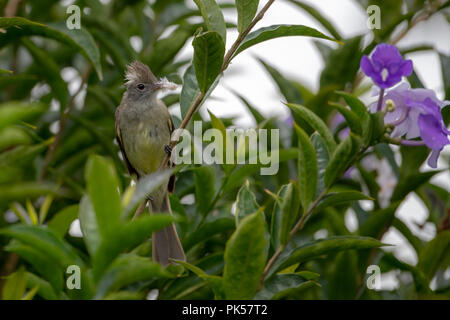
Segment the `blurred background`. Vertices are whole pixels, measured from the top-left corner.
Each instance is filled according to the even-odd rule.
[[[32,212],[28,197],[34,197],[33,205],[45,207],[45,195],[57,185],[63,186],[48,212],[47,218],[53,218],[63,209],[78,202],[84,193],[86,159],[91,153],[107,155],[121,173],[122,185],[127,186],[130,182],[114,142],[114,111],[123,93],[123,71],[127,63],[139,58],[149,65],[157,76],[165,76],[180,85],[178,91],[161,94],[178,126],[181,117],[179,99],[183,76],[193,56],[192,35],[203,22],[194,1],[136,0],[42,0],[36,1],[0,0],[2,12],[19,13],[31,20],[47,24],[65,34],[66,8],[73,4],[81,6],[81,26],[91,32],[94,47],[86,35],[80,36],[86,53],[59,33],[44,37],[30,25],[0,34],[0,69],[15,71],[10,75],[0,75],[0,103],[16,100],[40,102],[51,106],[31,125],[19,123],[21,132],[14,145],[0,145],[6,155],[12,146],[27,146],[25,156],[5,155],[9,170],[0,171],[0,211],[5,213],[1,226],[19,221],[23,207]],[[417,0],[394,1],[358,0],[306,0],[301,2],[318,11],[335,26],[336,30],[349,46],[354,46],[354,54],[347,55],[348,68],[343,61],[332,66],[326,64],[331,53],[340,52],[338,43],[304,37],[284,37],[258,44],[235,58],[211,96],[200,109],[201,119],[210,120],[208,109],[230,127],[255,127],[261,124],[247,105],[252,106],[267,119],[272,119],[281,130],[282,138],[293,144],[290,111],[283,105],[290,93],[292,102],[314,97],[330,83],[343,90],[355,76],[355,58],[359,64],[360,49],[357,36],[362,36],[362,48],[374,42],[400,37],[397,46],[406,57],[413,60],[418,83],[435,91],[441,100],[446,96],[440,55],[450,57],[450,28],[448,8],[417,24],[405,34],[406,20],[399,24],[391,34],[381,34],[388,22],[395,21],[408,12],[414,13],[433,1]],[[405,223],[412,234],[425,242],[435,238],[440,221],[444,222],[450,189],[450,146],[441,153],[437,170],[444,170],[431,178],[431,184],[441,187],[436,192],[442,196],[443,208],[433,209],[434,202],[425,203],[424,190],[410,192],[396,212],[396,217]],[[329,31],[294,1],[277,0],[255,28],[279,24],[299,24],[313,27],[328,35]],[[366,170],[375,172],[376,181],[380,186],[378,197],[380,207],[385,208],[398,182],[391,166],[383,156],[383,160],[369,156],[362,161]],[[192,172],[183,172],[177,180],[177,194],[191,219],[192,226],[183,226],[183,242],[194,233],[198,210],[195,202]],[[417,251],[398,229],[391,226],[381,240],[394,246],[385,248],[401,261],[415,266],[418,261]],[[279,177],[269,181],[255,175],[251,177],[259,203],[272,204],[273,200],[264,192],[265,187],[276,193],[282,183],[286,183],[294,170],[284,163]],[[237,16],[231,0],[219,1],[227,24],[227,48],[231,45],[238,35],[236,28]],[[366,8],[369,4],[382,3],[380,34],[368,29]],[[192,248],[193,261],[201,260],[206,253],[223,250],[226,237]],[[67,241],[85,254],[87,249],[82,245],[80,223],[75,214],[71,220]],[[399,289],[399,276],[406,275],[396,266],[389,266],[394,270],[382,274],[382,290]],[[315,240],[333,235],[328,222],[321,221],[304,232]],[[229,218],[229,213],[239,187],[238,182],[215,208]],[[361,225],[354,206],[344,207],[345,225],[351,233]],[[365,78],[355,92],[367,105],[375,99],[370,96],[371,80]],[[335,116],[325,104],[323,114],[315,110],[330,125]],[[358,201],[365,213],[377,210],[372,201]],[[61,131],[59,119],[68,106],[72,114]],[[323,70],[342,72],[323,85]],[[47,148],[55,135],[62,140],[56,151]],[[397,163],[404,163],[398,147],[391,146]],[[18,201],[22,206],[16,212],[11,208],[10,201]],[[447,268],[442,285],[449,286],[450,272]],[[167,298],[178,297],[178,287],[174,286]],[[348,174],[360,182],[358,169]],[[325,101],[307,101],[320,108]],[[424,172],[431,170],[425,162],[419,170]],[[8,190],[12,182],[18,182],[18,189]],[[267,2],[260,0],[260,8]],[[347,68],[351,78],[346,78]],[[15,163],[15,156],[22,160]],[[93,50],[96,44],[100,52]],[[7,190],[9,196],[2,199]]]

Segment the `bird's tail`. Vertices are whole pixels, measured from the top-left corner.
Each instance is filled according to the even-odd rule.
[[[172,223],[171,225],[159,231],[155,232],[152,236],[152,257],[154,261],[158,262],[164,266],[168,265],[171,261],[168,259],[175,259],[179,260],[186,261],[185,254],[179,238],[174,224]],[[160,208],[162,210],[155,210],[161,212],[166,212],[171,213],[170,204],[167,194],[166,194]]]

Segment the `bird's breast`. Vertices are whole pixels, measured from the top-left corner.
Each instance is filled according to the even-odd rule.
[[[157,170],[165,156],[164,146],[170,142],[170,137],[168,133],[157,120],[146,117],[142,117],[134,121],[131,121],[124,126],[121,127],[121,133],[125,151],[129,160],[133,167],[137,169],[140,174],[147,174]]]

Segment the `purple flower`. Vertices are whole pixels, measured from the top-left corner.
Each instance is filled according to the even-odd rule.
[[[430,167],[437,168],[437,160],[442,150],[446,145],[450,144],[450,140],[448,138],[450,131],[446,128],[442,118],[440,107],[430,98],[426,98],[422,103],[412,102],[410,106],[420,109],[421,107],[424,113],[420,113],[418,120],[418,124],[421,138],[432,151],[430,158],[427,160]]]
[[[420,136],[424,144],[432,150],[431,157],[427,160],[430,167],[436,168],[437,164],[437,160],[441,151],[446,145],[450,144],[448,137],[450,131],[446,128],[442,118],[441,109],[450,103],[450,101],[440,101],[436,96],[434,91],[426,89],[410,89],[409,84],[402,84],[387,93],[383,99],[385,107],[389,100],[395,104],[395,110],[386,114],[385,119],[385,123],[396,126],[391,136],[400,137],[406,135],[406,139],[412,139]],[[420,143],[419,141],[405,141],[404,144],[415,144]],[[376,103],[369,108],[373,111],[376,111]]]
[[[397,48],[393,45],[383,44],[378,44],[370,58],[366,55],[362,57],[360,64],[362,71],[374,81],[376,85],[383,89],[389,88],[400,82],[403,76],[409,76],[413,70],[413,65],[411,60],[404,60]]]

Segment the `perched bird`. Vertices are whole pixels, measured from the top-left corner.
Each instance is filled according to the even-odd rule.
[[[138,179],[143,176],[158,170],[167,153],[171,152],[169,145],[171,134],[174,129],[172,120],[167,108],[163,102],[157,98],[157,93],[162,89],[174,89],[174,84],[169,82],[165,79],[157,79],[148,67],[138,60],[128,65],[125,76],[126,82],[126,91],[123,96],[121,103],[116,109],[115,116],[116,137],[129,173]],[[152,259],[164,265],[170,264],[169,258],[185,260],[185,255],[174,225],[172,225],[154,233],[152,237]],[[172,179],[150,194],[148,204],[150,212],[171,212],[168,196],[169,188],[173,189]]]

